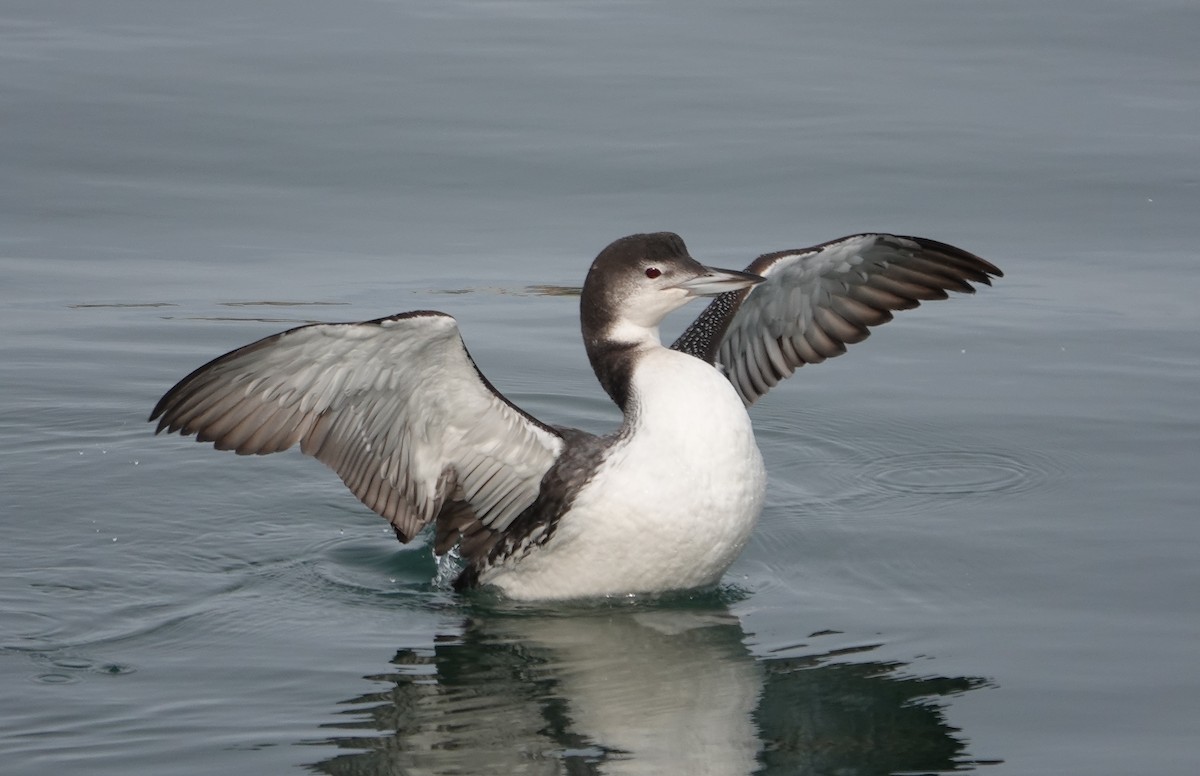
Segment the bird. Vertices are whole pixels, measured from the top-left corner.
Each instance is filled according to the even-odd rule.
[[[178,433],[238,454],[269,454],[294,447],[328,465],[366,506],[389,521],[402,544],[431,527],[434,554],[458,558],[453,589],[493,588],[514,601],[541,601],[659,594],[715,586],[743,549],[762,510],[768,477],[747,409],[795,369],[837,356],[901,310],[987,284],[1004,274],[990,262],[954,246],[924,238],[878,233],[856,234],[809,247],[763,254],[741,271],[708,267],[693,258],[678,234],[662,232],[622,236],[600,251],[587,272],[579,300],[584,348],[600,385],[622,413],[621,426],[605,436],[541,421],[509,400],[477,369],[452,315],[421,309],[361,322],[309,324],[283,331],[219,356],[186,376],[162,396],[149,417],[158,432]],[[666,316],[699,296],[714,298],[669,348],[663,345],[658,328]]]

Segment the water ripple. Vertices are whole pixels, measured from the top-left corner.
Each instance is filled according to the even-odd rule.
[[[826,415],[809,414],[756,423],[764,455],[771,464],[771,501],[777,509],[814,509],[854,513],[886,501],[893,511],[929,503],[929,499],[1020,494],[1043,486],[1061,475],[1065,464],[1039,451],[997,445],[977,446],[974,440],[953,429],[935,428],[898,417],[858,419],[834,413]]]
[[[1023,459],[1013,455],[994,451],[939,450],[884,456],[867,462],[860,472],[870,486],[882,491],[923,495],[979,495],[995,493],[1012,493],[1030,490],[1045,482],[1051,472],[1047,462]]]

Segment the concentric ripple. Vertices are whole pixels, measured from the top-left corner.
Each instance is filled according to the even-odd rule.
[[[971,495],[1020,492],[1036,487],[1046,480],[1053,467],[1046,462],[1031,461],[996,452],[957,450],[941,450],[885,456],[868,461],[862,470],[863,476],[880,489],[899,493],[923,495]]]

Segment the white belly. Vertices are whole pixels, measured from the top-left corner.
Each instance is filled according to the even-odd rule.
[[[517,599],[567,598],[656,592],[713,585],[742,550],[762,508],[766,476],[748,415],[729,381],[708,364],[682,353],[661,349],[646,354],[633,376],[633,394],[637,409],[632,424],[579,495],[546,544],[520,561],[488,570],[481,579]]]

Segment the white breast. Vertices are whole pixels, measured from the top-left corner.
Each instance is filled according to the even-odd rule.
[[[657,347],[644,353],[633,374],[631,389],[636,410],[619,443],[615,445],[541,550],[514,564],[493,569],[483,580],[498,586],[513,598],[566,598],[691,588],[715,583],[741,551],[762,508],[766,477],[764,468],[743,403],[728,380],[703,360]]]

